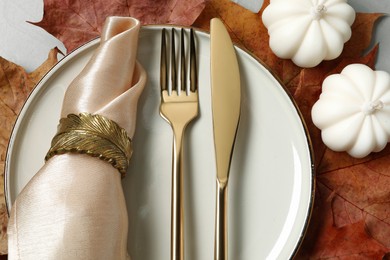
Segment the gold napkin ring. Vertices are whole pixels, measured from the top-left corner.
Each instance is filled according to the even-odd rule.
[[[122,178],[125,176],[132,153],[132,145],[131,140],[126,131],[113,121],[100,115],[94,115],[87,113],[81,113],[78,115],[70,114],[65,118],[61,118],[56,134],[52,140],[50,149],[45,158],[46,161],[55,155],[67,153],[75,153],[86,154],[108,162],[121,173]]]

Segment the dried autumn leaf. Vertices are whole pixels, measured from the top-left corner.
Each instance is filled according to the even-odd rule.
[[[373,238],[387,248],[390,248],[390,220],[389,216],[390,202],[390,195],[389,191],[390,183],[390,167],[389,160],[390,154],[386,151],[387,154],[382,157],[374,159],[358,164],[323,173],[319,173],[318,181],[333,191],[337,191],[337,195],[339,196],[339,200],[337,204],[332,205],[334,225],[340,227],[359,221],[364,221],[367,230]]]
[[[370,44],[375,23],[382,14],[358,14],[352,28],[352,38],[345,44],[343,53],[335,60],[323,62],[317,67],[309,69],[303,69],[295,65],[289,60],[281,60],[273,54],[268,44],[269,38],[267,30],[262,23],[261,16],[263,10],[269,4],[269,0],[265,1],[262,10],[257,14],[252,13],[237,5],[227,0],[212,0],[206,6],[203,12],[193,25],[209,31],[209,20],[213,17],[220,17],[226,25],[233,40],[253,53],[263,61],[281,80],[293,96],[303,115],[313,142],[316,160],[318,190],[313,215],[306,239],[298,255],[297,259],[334,259],[380,259],[390,252],[390,203],[389,175],[390,169],[390,147],[380,153],[371,155],[363,159],[355,159],[344,153],[336,153],[327,149],[321,140],[320,132],[313,124],[311,118],[311,108],[320,95],[322,82],[328,74],[339,73],[347,65],[353,63],[362,63],[374,68],[379,46],[375,47],[363,56]]]
[[[4,188],[4,170],[8,141],[17,117],[23,105],[31,91],[42,77],[57,61],[57,48],[50,51],[48,59],[39,67],[34,71],[28,74],[23,68],[0,57],[0,125],[2,126],[0,129],[0,165],[1,181],[0,186]],[[2,225],[0,232],[0,254],[4,254],[7,252],[6,237],[7,214],[4,202],[4,192],[0,192],[0,217]]]
[[[306,239],[296,259],[351,259],[381,259],[389,250],[370,235],[367,230],[366,225],[360,216],[361,212],[351,204],[347,205],[343,203],[346,202],[336,193],[324,185],[319,183],[316,196],[321,199],[316,200],[315,209],[313,214],[310,232],[306,235]],[[340,219],[334,214],[342,214],[344,219],[348,219],[348,224],[337,226],[333,220],[335,218]],[[344,210],[338,211],[342,206]],[[334,208],[340,208],[337,210]]]
[[[165,1],[143,0],[134,0],[129,2],[122,0],[117,1],[105,0],[90,1],[74,0],[66,1],[44,0],[44,17],[42,21],[36,24],[44,29],[62,41],[70,52],[71,51],[82,44],[94,38],[100,36],[103,23],[108,16],[131,16],[138,19],[144,24],[163,24],[167,23],[185,25],[191,25],[202,11],[207,0],[173,0]]]
[[[26,71],[31,72],[37,68],[47,59],[47,55],[51,49],[57,46],[63,53],[67,53],[63,44],[57,39],[41,28],[30,23],[33,22],[39,22],[43,17],[43,1],[30,1],[8,0],[2,0],[0,10],[0,56],[12,62],[24,67]]]

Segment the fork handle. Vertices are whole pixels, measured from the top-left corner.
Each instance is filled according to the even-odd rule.
[[[217,196],[216,203],[215,234],[214,257],[215,260],[228,260],[228,238],[227,227],[228,223],[227,214],[227,187],[226,183],[223,183],[217,180]]]
[[[174,134],[173,151],[172,179],[171,204],[171,260],[184,260],[184,209],[183,176],[183,151],[182,142],[183,138],[184,128],[178,127],[180,128],[173,129]]]

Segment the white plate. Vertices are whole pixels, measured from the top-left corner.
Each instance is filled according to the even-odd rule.
[[[307,226],[313,200],[313,163],[310,142],[301,117],[291,98],[280,84],[263,65],[244,50],[237,48],[242,79],[242,112],[229,183],[229,259],[287,259],[295,253]],[[171,150],[172,134],[169,125],[159,116],[159,78],[160,26],[142,27],[140,38],[138,58],[148,73],[148,82],[139,103],[136,133],[134,137],[134,152],[128,175],[123,181],[129,215],[129,252],[133,258],[142,260],[169,259],[170,223]],[[34,90],[21,111],[12,134],[6,160],[6,197],[9,209],[16,197],[33,175],[44,163],[43,159],[55,134],[64,93],[69,83],[81,70],[98,44],[98,40],[93,40],[62,59],[42,80]],[[209,59],[209,34],[197,31],[199,58],[200,117],[187,129],[185,155],[185,213],[186,251],[187,259],[213,259],[215,188],[215,170],[211,123]]]

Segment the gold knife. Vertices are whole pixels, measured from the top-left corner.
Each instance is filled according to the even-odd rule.
[[[210,31],[211,39],[211,83],[213,130],[216,162],[217,180],[216,220],[215,227],[215,243],[214,260],[226,260],[228,248],[228,234],[227,230],[228,226],[227,215],[227,189],[230,167],[240,114],[240,101],[241,99],[239,67],[235,51],[229,35],[222,21],[217,18],[212,18]]]

